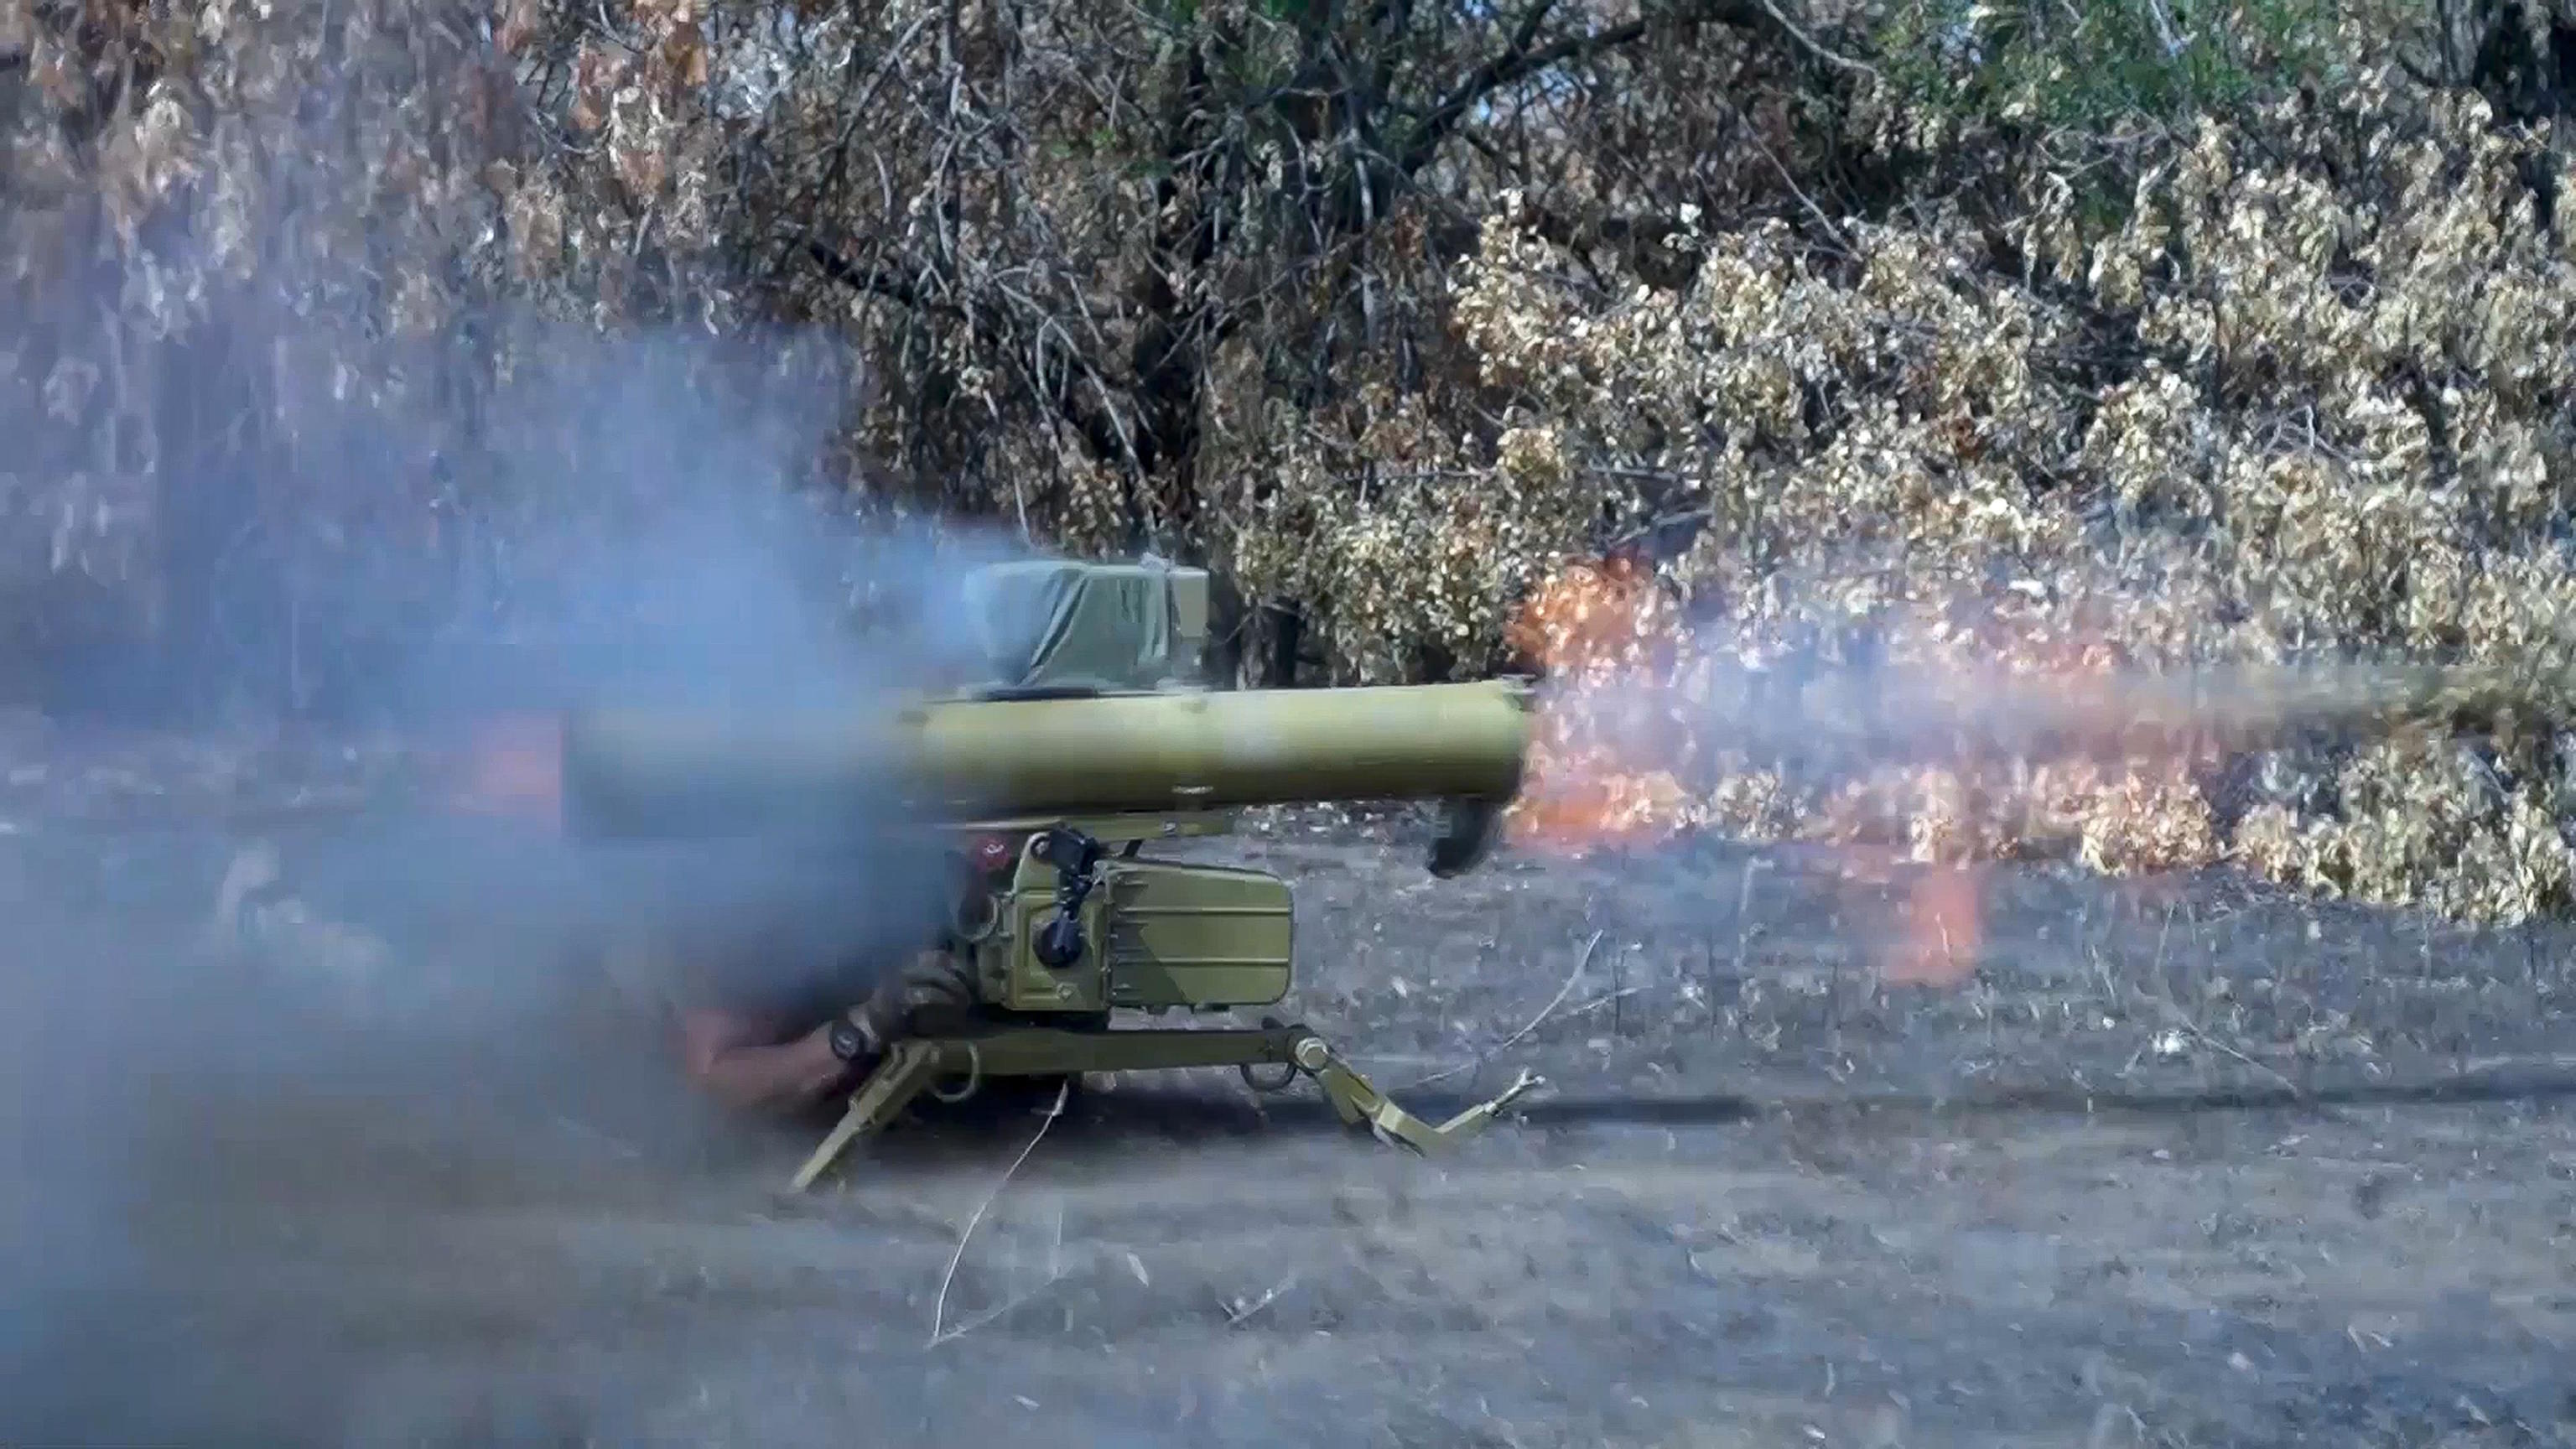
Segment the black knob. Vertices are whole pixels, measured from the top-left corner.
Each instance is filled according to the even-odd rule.
[[[1080,960],[1086,948],[1085,938],[1078,918],[1070,912],[1060,910],[1038,932],[1033,948],[1038,960],[1048,968],[1058,970],[1066,969]]]

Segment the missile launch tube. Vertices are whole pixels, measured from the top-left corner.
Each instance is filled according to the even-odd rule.
[[[571,828],[593,837],[715,835],[791,819],[826,825],[836,816],[979,817],[1183,810],[1303,802],[1428,799],[1507,800],[1518,788],[1531,722],[1526,692],[1511,680],[1470,684],[941,701],[846,715],[595,712],[567,720],[563,745],[563,801]]]

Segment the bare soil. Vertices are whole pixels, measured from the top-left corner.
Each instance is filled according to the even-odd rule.
[[[660,1063],[565,991],[544,1034],[497,1045],[333,1054],[292,1023],[233,1019],[215,982],[136,992],[138,1033],[100,995],[12,1020],[24,1174],[0,1441],[27,1443],[653,1445],[1029,1442],[1074,1446],[2489,1445],[2576,1443],[2576,1047],[2564,929],[2470,934],[2397,914],[2268,900],[2222,880],[2117,885],[2025,867],[1985,879],[1973,979],[1950,989],[1888,987],[1873,962],[1906,922],[1902,887],[1855,886],[1788,854],[1682,847],[1574,862],[1516,853],[1448,883],[1425,875],[1417,825],[1286,816],[1219,849],[1288,872],[1299,888],[1304,974],[1290,1004],[1420,1111],[1448,1112],[1532,1065],[1553,1083],[1518,1119],[1444,1158],[1419,1159],[1343,1131],[1307,1088],[1260,1100],[1232,1077],[1098,1084],[1053,1118],[1025,1099],[950,1111],[883,1138],[825,1192],[790,1201],[777,1190],[811,1133],[718,1123],[677,1096]],[[104,971],[166,930],[140,895],[73,891],[145,845],[36,849],[23,831],[9,859],[18,974]],[[171,1021],[237,1043],[265,1028],[260,1050],[203,1058],[171,1046]],[[93,1133],[47,1110],[50,1099],[85,1103]]]

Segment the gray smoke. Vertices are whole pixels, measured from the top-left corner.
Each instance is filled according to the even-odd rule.
[[[598,969],[603,935],[670,932],[743,972],[795,972],[917,941],[938,864],[864,810],[797,838],[581,848],[538,819],[458,814],[436,781],[411,789],[413,746],[457,746],[488,722],[591,703],[863,708],[972,664],[949,591],[959,570],[1011,547],[862,518],[833,493],[830,460],[869,378],[828,333],[707,335],[703,270],[656,247],[587,248],[668,331],[611,337],[510,303],[507,175],[543,173],[551,82],[502,97],[489,7],[288,5],[208,15],[209,56],[82,54],[129,18],[40,5],[0,43],[0,77],[41,57],[101,91],[92,111],[0,95],[0,234],[20,249],[0,296],[0,645],[15,666],[0,683],[52,713],[0,776],[0,1443],[344,1443],[370,1422],[399,1443],[458,1419],[465,1442],[632,1440],[612,1411],[681,1392],[670,1358],[568,1395],[570,1422],[474,1421],[473,1383],[395,1411],[375,1402],[388,1331],[355,1305],[415,1318],[423,1342],[544,1343],[546,1325],[457,1324],[450,1282],[365,1283],[368,1237],[416,1233],[496,1171],[577,1195],[626,1148],[661,1163],[702,1147],[652,1025]],[[206,936],[218,881],[248,836],[233,819],[350,785],[358,807],[259,827],[305,905],[393,946],[380,971],[252,959]],[[159,140],[197,142],[190,175],[125,176],[130,125],[147,106]],[[424,280],[452,306],[425,336],[387,330],[406,286]],[[497,1270],[512,1280],[553,1260],[540,1249]],[[307,1231],[358,1243],[348,1268]],[[238,63],[237,88],[188,68]],[[205,772],[241,788],[172,784]]]
[[[545,1150],[481,1124],[594,1120],[605,1103],[625,1141],[644,1144],[682,1108],[647,1018],[612,1019],[619,998],[597,967],[602,941],[659,931],[751,971],[785,974],[886,955],[920,939],[940,882],[937,860],[859,813],[801,837],[601,846],[566,840],[547,819],[461,814],[442,788],[387,785],[356,810],[273,831],[291,888],[317,912],[393,944],[392,969],[357,980],[252,959],[193,938],[223,862],[240,843],[218,820],[84,835],[44,818],[1,840],[7,948],[0,989],[8,1209],[0,1217],[0,1437],[17,1443],[207,1442],[275,1423],[268,1401],[340,1405],[356,1374],[327,1328],[272,1317],[245,1278],[277,1251],[193,1215],[190,1182],[224,1182],[228,1200],[272,1194],[282,1222],[305,1194],[348,1191],[378,1171],[367,1128],[240,1156],[314,1110],[507,1156]],[[492,567],[464,582],[393,555],[306,580],[303,611],[232,620],[233,638],[272,658],[292,625],[311,654],[363,659],[330,676],[325,728],[353,741],[468,740],[481,722],[596,703],[867,709],[973,666],[950,598],[960,570],[1010,547],[862,523],[796,491],[799,468],[823,449],[856,382],[851,364],[811,338],[723,349],[682,335],[613,339],[530,326],[516,340],[519,379],[468,419],[380,406],[335,416],[333,476],[381,477],[431,451],[486,468]],[[150,698],[162,682],[120,677],[168,665],[102,652],[75,660],[90,698]],[[57,884],[66,876],[119,878],[86,907]],[[854,630],[853,598],[873,599],[892,624]],[[50,736],[75,751],[98,732],[62,718]],[[237,1375],[244,1341],[262,1343],[255,1382]]]

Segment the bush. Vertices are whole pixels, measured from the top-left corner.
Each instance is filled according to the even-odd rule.
[[[99,659],[120,633],[199,660],[182,711],[229,689],[268,709],[309,705],[298,658],[232,659],[206,623],[222,578],[333,573],[401,619],[305,607],[345,633],[412,629],[496,518],[613,535],[680,464],[762,471],[791,448],[769,432],[640,451],[616,420],[647,413],[586,336],[815,334],[868,364],[851,377],[783,352],[725,396],[685,361],[655,383],[724,419],[793,388],[807,448],[773,471],[855,508],[940,510],[1085,552],[1156,546],[1218,565],[1237,618],[1275,619],[1281,677],[1388,680],[1480,673],[1504,661],[1532,588],[1619,549],[1652,555],[1703,656],[2001,665],[2030,678],[2360,653],[2531,668],[2566,664],[2574,355],[2563,86],[2543,64],[2566,6],[2253,0],[2211,16],[2156,0],[1993,8],[1904,0],[1832,15],[1782,0],[1597,7],[849,7],[511,3],[0,7],[6,168],[9,330],[0,339],[0,579],[14,616]],[[2165,759],[2123,772],[2053,763],[1834,779],[1691,742],[1672,778],[1621,785],[1631,814],[1890,843],[1931,857],[2059,851],[2120,871],[2234,858],[2310,888],[2500,919],[2568,905],[2567,768],[2552,734]]]
[[[1992,266],[1989,230],[1966,217],[1839,226],[1838,245],[1811,243],[1772,223],[1689,238],[1703,261],[1688,291],[1640,290],[1604,305],[1572,282],[1552,247],[1510,224],[1493,228],[1459,313],[1495,381],[1534,422],[1515,447],[1567,473],[1686,477],[1708,524],[1670,573],[1709,614],[1699,645],[1746,663],[1799,647],[1964,672],[1999,662],[2023,675],[2375,655],[2566,672],[2576,466],[2576,250],[2545,214],[2541,178],[2576,179],[2539,131],[2498,126],[2475,95],[2423,92],[2382,74],[2327,101],[2276,104],[2254,128],[2206,123],[2190,147],[2148,174],[2124,223],[2089,237],[2067,213],[2068,177],[2034,175],[2017,226],[2034,265],[2027,279]],[[2495,736],[2456,746],[2413,741],[2246,760],[2176,758],[2132,770],[1885,771],[1867,784],[1727,773],[1674,808],[1743,829],[1894,844],[1931,859],[2064,846],[2105,870],[2151,870],[2237,858],[2277,878],[2336,894],[2504,921],[2570,905],[2569,764],[2555,740]],[[1496,457],[1466,529],[1487,537],[1497,497],[1537,512],[1519,531],[1542,536],[1563,503]]]

